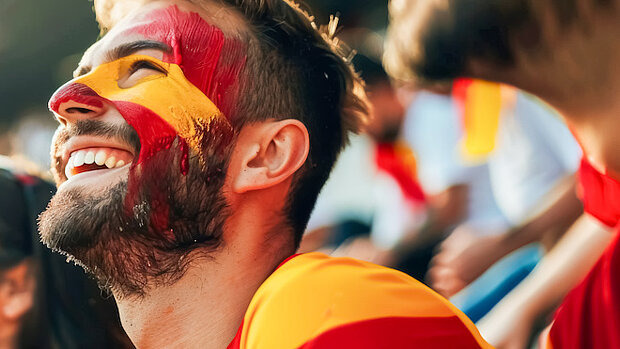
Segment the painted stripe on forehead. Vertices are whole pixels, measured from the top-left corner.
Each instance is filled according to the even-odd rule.
[[[171,53],[165,54],[164,61],[179,65],[187,78],[192,83],[200,90],[228,117],[233,117],[236,113],[237,101],[240,81],[239,76],[245,65],[247,52],[246,45],[238,39],[227,38],[219,28],[206,22],[198,13],[181,11],[176,5],[154,10],[144,15],[143,19],[148,19],[149,23],[137,27],[133,30],[149,39],[161,41],[173,48]]]

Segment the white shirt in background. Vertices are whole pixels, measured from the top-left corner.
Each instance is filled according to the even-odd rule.
[[[463,161],[460,148],[460,141],[462,137],[462,124],[456,105],[451,97],[420,91],[408,109],[404,127],[404,135],[406,140],[415,153],[416,157],[419,180],[425,192],[431,195],[440,193],[455,185],[467,185],[469,189],[468,196],[468,214],[462,223],[473,227],[482,234],[499,232],[506,227],[507,222],[503,214],[495,201],[491,184],[489,169],[486,164],[478,165],[467,164]]]

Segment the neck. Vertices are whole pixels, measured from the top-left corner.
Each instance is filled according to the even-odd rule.
[[[602,108],[599,110],[594,109],[590,112],[558,107],[566,119],[584,151],[585,156],[592,165],[600,172],[620,180],[620,137],[617,136],[620,131],[620,90],[618,90],[616,101],[610,101],[606,104],[606,108]]]
[[[597,170],[603,173],[617,177],[620,172],[620,137],[617,136],[620,131],[620,66],[615,63],[610,63],[616,59],[601,60],[609,64],[601,64],[606,72],[606,78],[590,78],[598,74],[587,75],[588,70],[595,72],[601,69],[588,69],[588,66],[584,64],[581,69],[587,72],[581,76],[567,73],[549,68],[546,73],[541,73],[538,79],[546,82],[536,85],[532,82],[530,90],[552,105],[563,115],[584,151],[585,156]],[[620,59],[620,52],[612,56]]]
[[[620,130],[620,87],[608,86],[601,86],[600,90],[605,90],[600,95],[589,98],[582,97],[578,93],[576,98],[556,99],[547,99],[563,116],[584,151],[584,157],[600,172],[620,179],[620,138],[618,134]]]
[[[117,301],[123,327],[137,348],[177,347],[182,348],[226,348],[233,339],[242,321],[249,303],[258,288],[283,260],[293,253],[289,239],[272,239],[267,246],[264,242],[265,232],[255,231],[261,227],[266,227],[249,218],[244,214],[235,214],[233,223],[228,223],[222,248],[208,257],[193,259],[183,277],[174,284],[149,289],[146,296],[140,298],[115,296]],[[286,236],[286,232],[281,232],[278,236]]]

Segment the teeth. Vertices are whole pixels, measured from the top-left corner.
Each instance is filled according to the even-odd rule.
[[[105,166],[110,169],[115,167],[116,163],[116,158],[113,156],[112,156],[105,161]]]
[[[102,150],[98,151],[100,152],[97,152],[94,160],[97,165],[102,166],[106,161],[107,154]]]
[[[75,157],[76,156],[71,156],[66,165],[65,170],[65,174],[67,178],[70,178],[73,174],[72,175],[72,170],[75,166],[73,164]]]
[[[97,149],[89,150],[80,150],[72,153],[65,167],[65,174],[67,178],[71,178],[73,175],[73,169],[84,165],[95,164],[106,167],[109,169],[118,168],[126,165],[125,160],[117,160],[117,155],[113,150]]]
[[[92,151],[88,151],[85,156],[84,160],[84,164],[93,164],[95,160],[95,153]]]
[[[86,155],[85,151],[79,150],[75,155],[73,165],[74,167],[78,167],[83,165],[84,164],[85,156]]]

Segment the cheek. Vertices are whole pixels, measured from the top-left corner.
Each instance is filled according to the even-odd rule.
[[[179,66],[172,65],[166,77],[138,84],[134,87],[126,90],[122,90],[110,98],[115,102],[127,121],[138,133],[142,141],[148,144],[149,150],[157,151],[171,143],[170,139],[177,135],[188,143],[187,144],[197,152],[201,151],[200,141],[204,132],[208,132],[211,123],[216,119],[226,120],[215,104],[185,78]],[[118,102],[131,103],[126,105]],[[148,157],[153,154],[143,154]]]
[[[130,102],[116,101],[114,104],[130,126],[136,131],[140,140],[141,146],[138,163],[142,163],[151,158],[160,151],[170,149],[175,139],[179,138],[180,145],[181,173],[186,174],[188,170],[188,149],[187,144],[184,138],[180,137],[177,131],[173,126],[149,109],[141,105]]]
[[[188,153],[191,148],[200,158],[204,149],[202,141],[210,132],[213,120],[227,121],[213,102],[201,91],[186,78],[180,66],[173,64],[165,65],[166,75],[151,75],[138,80],[131,86],[121,88],[118,84],[120,70],[138,59],[153,59],[148,57],[130,56],[101,66],[87,76],[76,81],[76,86],[82,86],[95,96],[113,104],[127,122],[137,132],[141,145],[140,155],[134,165],[141,164],[163,150],[170,149],[174,142],[178,139],[180,155],[174,158],[181,161],[181,173],[186,174],[188,170]]]

